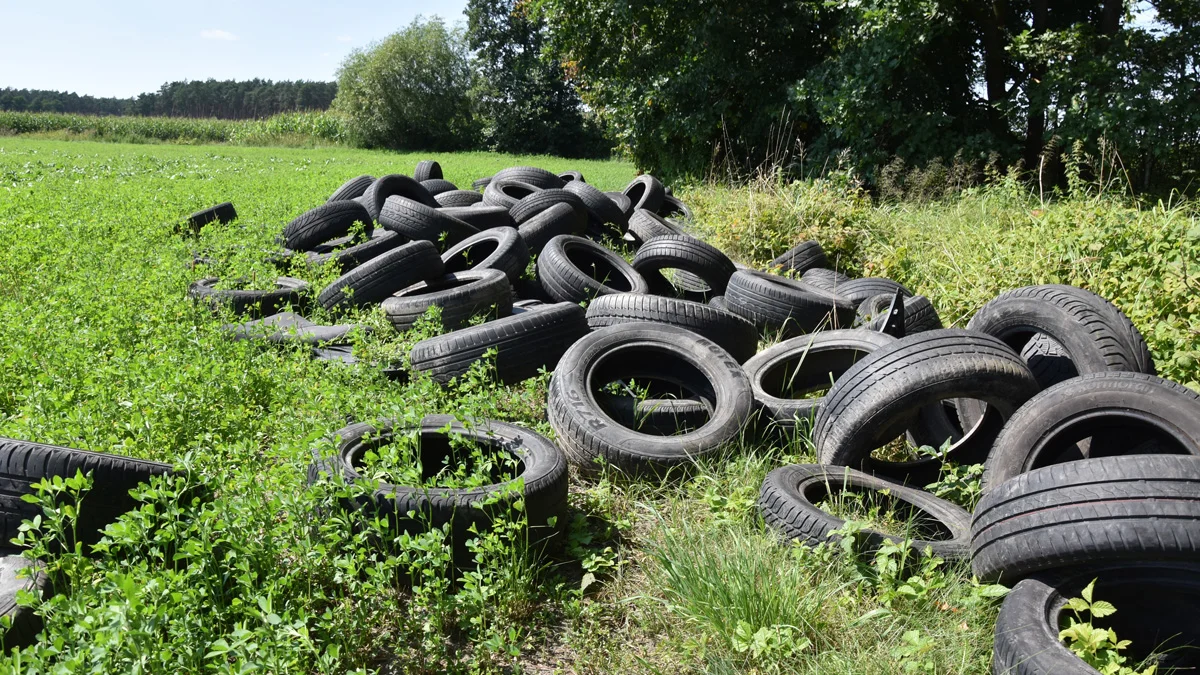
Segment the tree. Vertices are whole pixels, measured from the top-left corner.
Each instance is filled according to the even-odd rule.
[[[669,175],[704,173],[714,159],[729,159],[741,164],[756,164],[771,152],[773,138],[780,145],[790,145],[795,136],[806,137],[812,130],[788,123],[788,93],[792,85],[825,56],[830,47],[823,24],[824,3],[792,0],[744,0],[734,3],[705,0],[542,0],[540,7],[549,24],[551,48],[580,89],[583,99],[610,127],[620,148],[642,168]]]
[[[466,10],[468,21],[467,44],[475,53],[474,63],[477,77],[474,93],[483,123],[483,140],[491,149],[507,152],[533,154],[540,153],[564,156],[596,156],[610,153],[610,145],[595,126],[585,122],[581,102],[559,63],[543,54],[545,39],[545,22],[533,14],[528,0],[470,0]]]
[[[351,133],[362,146],[438,150],[448,150],[470,147],[476,136],[475,123],[469,93],[471,78],[470,64],[461,35],[448,29],[440,19],[426,20],[418,19],[404,29],[365,49],[353,51],[343,63],[338,74],[338,94],[333,107],[348,116]]]

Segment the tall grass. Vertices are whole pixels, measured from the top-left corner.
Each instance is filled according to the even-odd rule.
[[[0,112],[0,134],[26,134],[42,136],[123,142],[162,142],[191,144],[220,143],[254,145],[343,144],[347,138],[343,119],[330,113],[303,112],[285,113],[262,120],[233,120],[124,116],[118,117],[52,113]]]

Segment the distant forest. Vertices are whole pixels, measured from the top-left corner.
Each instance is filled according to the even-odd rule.
[[[236,119],[261,118],[284,112],[327,110],[337,93],[337,82],[251,80],[245,81],[218,81],[210,79],[205,81],[181,81],[164,84],[157,92],[140,94],[135,98],[102,98],[65,92],[6,88],[0,90],[0,111],[55,112],[100,115],[128,115]]]

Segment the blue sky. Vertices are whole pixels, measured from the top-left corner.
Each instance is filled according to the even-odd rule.
[[[350,51],[380,39],[410,23],[417,15],[440,16],[450,23],[462,21],[466,0],[442,0],[375,2],[352,0],[340,2],[292,1],[169,0],[153,2],[58,0],[0,0],[0,88],[7,87],[72,91],[80,94],[126,97],[158,89],[164,82],[187,79],[289,79],[332,80],[339,64]]]

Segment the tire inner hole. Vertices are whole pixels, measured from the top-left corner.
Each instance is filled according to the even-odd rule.
[[[501,441],[458,433],[437,431],[414,431],[382,434],[378,437],[365,439],[350,454],[350,462],[361,475],[396,485],[464,489],[508,482],[524,472],[524,464],[512,450]]]
[[[582,247],[567,247],[566,252],[566,257],[572,265],[596,281],[605,286],[621,292],[630,292],[634,287],[623,271],[597,252]]]
[[[947,541],[953,539],[953,533],[935,517],[919,507],[896,497],[871,488],[852,484],[841,484],[813,482],[804,491],[805,498],[824,512],[842,520],[862,522],[872,529],[894,537],[916,539],[927,541]]]
[[[444,263],[445,273],[452,273],[465,271],[474,267],[493,254],[499,247],[499,242],[490,239],[480,241],[460,251]]]

